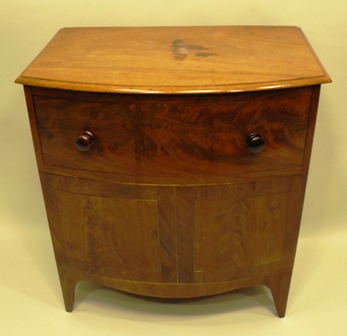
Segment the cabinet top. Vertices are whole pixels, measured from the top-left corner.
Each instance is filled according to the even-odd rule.
[[[63,28],[56,35],[27,68],[17,79],[16,83],[27,85],[61,89],[102,92],[179,94],[184,93],[215,93],[262,90],[313,85],[331,82],[331,79],[319,61],[300,28],[295,27],[255,26],[208,26],[204,27],[135,27],[93,28]]]

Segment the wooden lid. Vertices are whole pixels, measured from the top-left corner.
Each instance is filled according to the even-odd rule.
[[[327,83],[331,80],[312,50],[301,30],[295,27],[237,26],[210,26],[206,27],[128,27],[108,28],[67,28],[60,30],[52,40],[15,82],[20,84],[50,88],[103,92],[141,93],[214,93],[262,90],[303,86]]]

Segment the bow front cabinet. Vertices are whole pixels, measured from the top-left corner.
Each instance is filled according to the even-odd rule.
[[[148,296],[167,298],[188,298],[212,295],[251,286],[265,285],[270,288],[279,316],[284,316],[295,257],[321,84],[331,81],[300,29],[295,27],[214,26],[208,27],[145,27],[67,28],[61,29],[16,81],[24,87],[37,162],[66,310],[72,312],[76,284],[83,279],[123,291]]]

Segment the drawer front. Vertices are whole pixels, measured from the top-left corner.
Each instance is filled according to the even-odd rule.
[[[301,173],[312,90],[308,88],[222,95],[130,95],[87,93],[33,88],[33,94],[37,125],[44,167],[103,173],[110,173],[125,177],[128,181],[163,182],[174,183],[190,176],[192,184],[203,180],[213,183],[224,176],[248,176],[281,175],[291,173]],[[76,140],[83,131],[90,131],[95,141],[88,151],[80,151],[75,145]],[[246,144],[247,137],[254,133],[259,134],[266,145],[260,153],[253,153]]]

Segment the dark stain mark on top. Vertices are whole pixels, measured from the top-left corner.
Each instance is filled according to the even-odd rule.
[[[195,56],[198,57],[206,57],[218,55],[216,53],[200,52],[198,53],[196,53]]]
[[[204,47],[200,45],[191,45],[187,44],[182,40],[177,39],[172,42],[172,49],[175,59],[179,60],[183,60],[188,56],[189,52],[195,52],[195,56],[198,57],[205,57],[217,55],[215,53],[205,52],[200,52],[204,50],[209,50],[209,48]],[[198,52],[195,51],[200,51]]]

